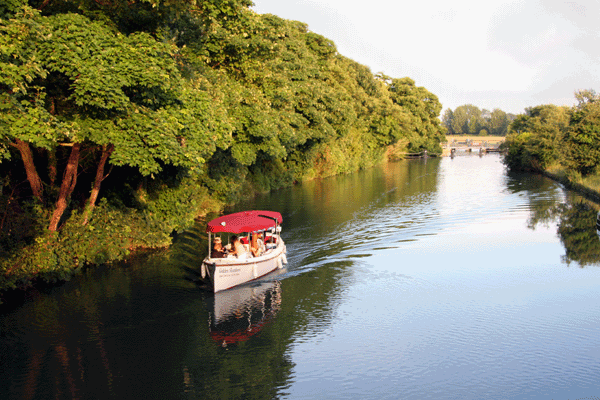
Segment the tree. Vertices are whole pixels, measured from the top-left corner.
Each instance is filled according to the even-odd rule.
[[[436,153],[441,153],[441,149],[440,144],[443,140],[439,117],[442,107],[437,97],[423,87],[417,87],[411,78],[406,77],[399,79],[392,79],[391,83],[388,88],[392,101],[408,111],[412,118],[411,123],[408,128],[413,132],[411,146],[413,151],[427,150]]]
[[[12,145],[19,150],[35,197],[43,200],[39,175],[31,156],[30,144],[53,155],[61,155],[66,152],[58,149],[69,149],[61,183],[48,230],[56,231],[75,187],[82,152],[96,154],[96,180],[87,205],[93,210],[106,162],[135,167],[143,175],[151,175],[160,171],[165,164],[198,169],[214,151],[217,143],[227,146],[229,128],[227,120],[218,109],[218,103],[212,104],[208,93],[181,79],[175,60],[178,52],[172,43],[157,41],[146,33],[135,33],[125,37],[100,21],[94,22],[79,14],[61,14],[45,17],[31,9],[26,8],[6,24],[2,38],[7,44],[1,48],[2,73],[0,82],[4,110],[0,122],[4,126],[2,143]]]
[[[468,104],[456,108],[453,115],[452,130],[458,134],[467,135],[477,135],[484,126],[484,121],[481,115],[481,110],[474,105]]]
[[[578,101],[578,105],[574,107],[570,121],[570,127],[567,134],[567,141],[569,145],[567,154],[568,164],[574,170],[579,172],[583,175],[588,175],[595,171],[600,162],[600,95],[596,94],[593,90],[584,90],[576,92],[576,97]]]
[[[525,114],[520,115],[510,124],[507,142],[509,149],[509,153],[505,159],[505,163],[510,167],[516,169],[527,169],[542,170],[554,163],[561,162],[564,158],[564,136],[569,124],[569,109],[565,107],[560,107],[553,105],[542,105],[535,107],[527,108]]]
[[[496,108],[491,113],[489,123],[489,130],[492,135],[501,136],[505,136],[510,122],[506,113],[500,109]]]
[[[456,133],[453,129],[453,123],[454,115],[453,110],[449,108],[445,110],[445,111],[442,118],[442,124],[446,129],[446,134],[449,135],[456,134]]]

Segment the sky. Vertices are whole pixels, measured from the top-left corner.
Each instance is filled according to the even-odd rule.
[[[335,43],[338,53],[369,67],[373,73],[381,72],[393,78],[409,77],[438,97],[444,108],[453,110],[462,105],[472,104],[482,109],[492,110],[498,108],[508,113],[521,114],[525,108],[543,104],[576,105],[574,93],[582,89],[593,89],[600,92],[600,0],[579,0],[573,1],[551,0],[416,0],[404,1],[382,0],[253,0],[255,5],[252,9],[261,14],[270,13],[281,17],[306,23],[310,31],[323,35]]]

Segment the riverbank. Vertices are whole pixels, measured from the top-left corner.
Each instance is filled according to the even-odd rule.
[[[193,225],[194,221],[210,213],[220,212],[226,204],[210,196],[206,189],[198,188],[196,199],[181,207],[179,215],[164,212],[160,215],[154,215],[146,210],[122,209],[114,208],[103,202],[95,210],[94,217],[87,225],[82,224],[82,215],[74,214],[58,232],[42,231],[31,242],[15,242],[11,251],[4,253],[0,265],[0,305],[6,297],[13,298],[17,292],[25,292],[32,288],[44,288],[63,283],[90,268],[124,261],[141,252],[168,248],[172,243],[173,234]]]
[[[559,166],[553,166],[539,172],[542,174],[562,184],[569,189],[577,192],[586,198],[596,203],[600,204],[600,175],[591,175],[586,177],[582,177],[578,174],[572,173]]]

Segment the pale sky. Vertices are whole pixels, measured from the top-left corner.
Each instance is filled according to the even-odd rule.
[[[334,41],[340,54],[369,67],[373,73],[381,72],[394,78],[409,77],[439,97],[444,109],[470,104],[490,110],[497,108],[509,113],[520,114],[527,107],[544,104],[575,105],[574,91],[581,89],[593,89],[600,92],[600,0],[577,0],[573,1],[551,0],[411,0],[407,1],[377,0],[253,0],[255,12],[275,14],[283,18],[305,22],[310,30]]]

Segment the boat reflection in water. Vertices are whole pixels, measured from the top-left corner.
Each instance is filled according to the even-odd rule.
[[[260,332],[265,325],[273,321],[281,306],[281,285],[279,281],[259,281],[214,294],[214,312],[210,312],[210,337],[224,347],[228,345],[249,340],[253,336]]]

